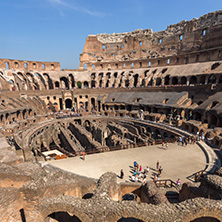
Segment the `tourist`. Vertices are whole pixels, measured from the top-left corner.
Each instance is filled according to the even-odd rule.
[[[162,142],[162,149],[164,149],[164,142]]]
[[[159,176],[161,176],[161,174],[163,170],[163,169],[160,165],[159,169],[158,173],[159,171]]]
[[[166,149],[168,149],[168,143],[167,141],[165,145]]]
[[[123,179],[124,175],[123,169],[121,169],[120,174],[120,179]]]
[[[181,182],[179,178],[178,177],[177,183],[178,187],[181,183]]]
[[[137,174],[139,171],[139,164],[137,163],[136,168]]]
[[[82,159],[85,160],[85,156],[86,154],[83,150],[82,155]]]
[[[156,166],[157,172],[159,169],[159,161],[157,161]]]
[[[147,165],[146,169],[146,173],[148,176],[149,171],[149,167]]]
[[[136,173],[135,182],[138,182],[138,175]]]
[[[142,166],[140,165],[139,169],[139,173],[143,172],[142,171]]]
[[[134,171],[136,171],[137,165],[137,161],[134,161],[133,165],[134,163]]]
[[[155,184],[157,181],[157,175],[155,173],[153,181]]]
[[[143,179],[143,183],[146,183],[146,174],[144,174]]]
[[[135,181],[135,176],[133,175],[132,174],[131,179],[134,183]]]

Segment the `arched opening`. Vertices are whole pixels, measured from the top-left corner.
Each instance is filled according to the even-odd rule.
[[[71,87],[74,88],[75,86],[75,81],[73,75],[74,74],[69,74],[69,78],[71,83]]]
[[[44,73],[43,75],[47,80],[48,84],[48,88],[51,89],[55,88],[53,87],[53,83],[51,79],[48,74]]]
[[[55,88],[59,88],[60,86],[59,82],[57,80],[55,83]]]
[[[102,86],[102,82],[103,84],[102,80],[102,78],[99,82],[99,86],[101,89]]]
[[[178,83],[178,78],[177,77],[173,77],[172,81],[172,85],[177,85]]]
[[[165,78],[165,85],[169,85],[170,81],[170,76],[168,74]]]
[[[191,76],[190,80],[189,81],[189,85],[193,85],[197,84],[197,80],[196,76]]]
[[[216,82],[216,76],[213,74],[209,76],[208,80],[208,84],[215,84]]]
[[[122,218],[117,221],[118,222],[142,222],[144,221],[131,217],[129,218]]]
[[[181,79],[181,85],[186,85],[187,83],[187,79],[184,75]]]
[[[140,75],[137,74],[132,77],[134,77],[134,81],[133,86],[136,87],[137,87],[138,80],[138,76]]]
[[[213,217],[200,217],[198,218],[197,218],[189,222],[219,222],[221,221]]]
[[[160,77],[159,76],[156,80],[156,85],[159,86],[161,85],[162,81]]]
[[[91,98],[91,104],[92,108],[95,108],[95,98]]]
[[[72,100],[70,99],[66,99],[65,101],[65,105],[66,109],[71,109],[72,107]]]
[[[77,86],[80,90],[82,86],[82,83],[79,81],[77,82]]]
[[[84,88],[89,88],[89,85],[87,81],[84,81],[83,86],[84,84]]]
[[[23,110],[22,115],[24,120],[26,117],[26,110]],[[7,118],[6,117],[6,119],[7,119]]]
[[[106,86],[104,87],[108,88],[109,86],[109,82],[110,84],[109,78],[106,83]]]
[[[74,215],[72,217],[69,213],[61,211],[59,212],[55,212],[49,215],[47,218],[51,218],[55,220],[52,221],[56,220],[54,221],[63,222],[81,222],[81,221],[78,217]]]
[[[218,63],[214,63],[211,67],[211,70],[213,70],[220,66],[220,63],[216,62]]]
[[[60,78],[61,86],[62,88],[69,89],[69,82],[67,78],[66,77],[62,77]]]
[[[91,80],[91,88],[95,88],[96,86],[96,81],[95,80]]]
[[[125,87],[129,87],[129,79],[128,79],[126,80],[125,81]]]
[[[200,78],[200,84],[203,84],[201,85],[205,84],[206,78],[205,74],[204,76],[203,74]]]
[[[153,79],[152,77],[148,83],[148,86],[152,86],[153,84]]]

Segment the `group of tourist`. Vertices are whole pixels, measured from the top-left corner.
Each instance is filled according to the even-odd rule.
[[[146,183],[147,177],[149,173],[150,169],[147,165],[144,169],[145,170],[142,170],[142,166],[137,163],[139,162],[135,161],[133,163],[133,167],[132,174],[130,178],[131,181],[133,182],[137,182]],[[161,175],[163,170],[162,166],[161,166],[159,161],[157,159],[156,168],[156,173],[154,175],[153,182],[155,183],[159,180],[160,180]],[[122,179],[124,178],[124,174],[123,169],[121,169],[119,178]],[[178,181],[177,179],[176,183],[179,186],[181,183],[181,181],[178,177]]]

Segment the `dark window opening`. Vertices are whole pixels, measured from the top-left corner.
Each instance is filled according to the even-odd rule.
[[[216,69],[219,65],[220,67],[220,63],[215,63],[211,66],[211,70],[212,70]]]

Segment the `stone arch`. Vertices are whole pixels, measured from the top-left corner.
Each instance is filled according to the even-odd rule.
[[[83,84],[84,88],[89,88],[89,83],[86,81],[84,81]]]
[[[177,77],[173,77],[172,80],[172,85],[177,85],[178,83],[178,78]]]
[[[9,82],[11,85],[11,90],[14,91],[16,90],[16,86],[13,80],[11,79],[10,78]]]
[[[28,88],[27,84],[27,80],[25,76],[20,72],[18,72],[15,76],[14,74],[14,78],[16,76],[15,80],[17,85],[20,91],[21,90],[27,90]]]
[[[73,74],[70,73],[69,76],[69,80],[71,88],[74,88],[75,86],[75,82]]]
[[[210,206],[207,203],[206,205],[201,207],[199,206],[194,207],[194,209],[191,208],[190,211],[190,213],[184,213],[182,216],[181,221],[188,222],[215,222],[222,221],[222,211],[216,207]],[[199,197],[196,201],[201,201]],[[196,213],[192,213],[192,211],[194,212]],[[207,219],[209,220],[206,220]]]
[[[181,85],[186,85],[187,83],[187,79],[184,75],[182,78],[181,76]]]
[[[159,76],[156,80],[156,85],[159,86],[162,84],[162,80]]]
[[[68,98],[65,100],[65,105],[66,109],[71,109],[73,105],[72,104],[72,100]]]
[[[94,108],[95,108],[95,100],[96,102],[95,98],[92,97],[91,100],[91,107]]]
[[[74,197],[73,197],[71,201],[69,196],[67,196],[61,197],[60,195],[60,197],[54,200],[53,198],[51,199],[47,199],[43,200],[40,206],[40,214],[45,220],[46,222],[47,217],[52,214],[58,212],[66,212],[70,215],[74,215],[82,222],[87,222],[92,220],[85,214],[85,213],[82,207],[82,205],[79,205],[79,199]]]
[[[99,87],[101,88],[103,86],[103,82],[101,78],[99,81]]]
[[[197,80],[196,76],[191,76],[189,80],[189,85],[196,85],[197,84]]]
[[[152,77],[148,83],[148,86],[152,86],[154,81]]]
[[[44,89],[48,89],[47,88],[45,80],[40,73],[35,73],[35,77],[37,78],[37,81],[40,87],[40,90]]]
[[[35,79],[33,74],[28,72],[26,74],[27,79],[27,83],[28,83],[30,89],[34,90],[39,89],[39,85],[37,80]]]
[[[78,217],[74,215],[72,216],[67,212],[61,211],[57,211],[59,212],[53,212],[52,214],[48,215],[47,219],[48,218],[51,218],[55,220],[56,221],[62,222],[66,222],[70,221],[71,222],[71,221],[76,222],[81,222],[81,221]]]
[[[168,76],[165,76],[164,83],[165,85],[169,85],[170,83],[170,75],[166,75]]]
[[[105,87],[108,88],[110,83],[110,80],[108,79],[107,78],[106,85]]]
[[[43,75],[47,81],[48,87],[48,89],[54,89],[52,80],[47,73],[44,73]]]
[[[0,117],[0,121],[3,122],[4,121],[4,117],[3,113]]]
[[[213,74],[209,76],[208,80],[208,84],[215,84],[216,82],[216,76]]]
[[[206,80],[206,76],[205,75],[201,75],[200,80],[200,84],[204,85]]]
[[[128,218],[123,217],[121,218],[116,222],[144,222],[142,220],[132,217],[126,217]]]
[[[60,80],[61,84],[61,88],[69,89],[69,82],[67,78],[65,77],[61,77]]]
[[[60,83],[57,81],[55,81],[55,88],[60,88]]]
[[[25,119],[26,118],[27,112],[28,111],[24,110],[23,109],[22,114],[23,119]]]
[[[95,80],[91,80],[91,88],[95,88],[96,86],[96,81]]]
[[[130,82],[129,79],[126,79],[125,82],[125,87],[129,87],[130,86]]]
[[[77,82],[77,86],[80,90],[82,87],[82,82],[80,81]]]
[[[214,217],[210,217],[202,216],[204,217],[199,217],[189,222],[220,222],[220,220],[219,220]]]
[[[140,75],[136,74],[132,77],[134,78],[133,86],[136,87],[137,87],[138,82],[138,78],[139,76]]]
[[[8,120],[9,116],[9,113],[6,113],[5,115],[5,119]]]

